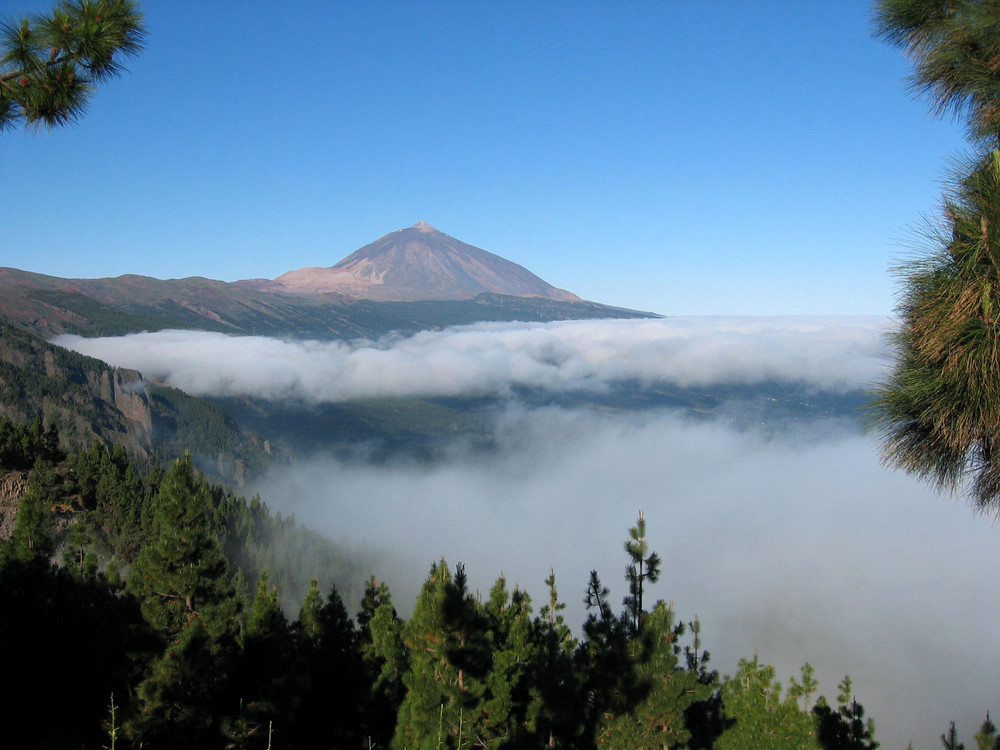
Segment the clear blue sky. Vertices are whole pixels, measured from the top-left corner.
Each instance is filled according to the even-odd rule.
[[[551,283],[595,301],[670,314],[891,313],[897,284],[888,269],[905,252],[900,242],[924,215],[935,212],[948,159],[964,150],[963,132],[954,122],[935,120],[904,88],[909,66],[900,53],[871,38],[871,4],[863,1],[546,2],[256,2],[147,0],[148,46],[126,76],[102,87],[84,118],[68,129],[0,134],[0,264],[62,277],[99,277],[135,273],[159,277],[269,278],[302,266],[328,266],[383,234],[424,220],[452,236],[520,263]],[[50,2],[0,0],[0,17],[46,9]]]

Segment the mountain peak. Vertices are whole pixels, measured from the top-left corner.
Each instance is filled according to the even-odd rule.
[[[567,291],[553,287],[518,264],[455,239],[420,220],[411,227],[390,233],[359,249],[329,268],[304,268],[286,273],[271,281],[253,282],[254,288],[296,294],[338,293],[361,299],[385,301],[447,300],[470,299],[487,292],[503,295],[573,301],[580,299]]]

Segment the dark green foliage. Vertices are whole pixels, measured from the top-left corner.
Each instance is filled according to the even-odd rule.
[[[642,512],[640,511],[636,525],[629,529],[629,536],[624,545],[630,561],[626,569],[626,579],[630,591],[624,601],[629,626],[637,635],[641,628],[641,616],[644,611],[644,591],[646,582],[653,583],[659,581],[661,558],[654,552],[650,552],[646,538],[646,523]]]
[[[165,649],[151,664],[136,691],[136,703],[126,727],[127,733],[136,745],[147,747],[178,747],[205,748],[220,747],[231,735],[239,714],[239,692],[232,679],[239,663],[238,622],[235,603],[220,602],[213,606],[203,607],[200,614],[189,619],[168,639]]]
[[[997,728],[990,718],[988,711],[986,717],[975,737],[977,750],[1000,750],[1000,738],[997,734]]]
[[[123,448],[118,445],[111,452],[96,440],[88,452],[71,455],[68,460],[70,476],[81,505],[88,510],[87,520],[90,525],[99,529],[111,553],[126,564],[132,564],[148,533],[151,517],[150,508],[153,494],[139,476]]]
[[[208,485],[193,470],[190,460],[182,459],[174,463],[164,476],[154,503],[149,540],[136,559],[129,581],[130,590],[140,599],[146,619],[158,630],[171,639],[203,612],[233,596],[229,567],[217,537],[209,531],[209,514],[211,510],[211,497]]]
[[[941,735],[941,740],[943,747],[947,750],[964,750],[964,743],[959,742],[955,722],[951,722],[947,733]]]
[[[19,502],[16,526],[3,555],[6,559],[28,562],[36,561],[46,563],[56,550],[54,506],[61,498],[61,484],[51,465],[43,460],[38,460],[28,477],[28,490]]]
[[[935,112],[952,112],[965,120],[979,151],[965,163],[957,166],[944,199],[940,218],[925,231],[928,246],[917,246],[918,254],[899,269],[902,279],[901,326],[893,338],[898,350],[895,371],[879,386],[873,406],[875,424],[882,436],[884,461],[950,490],[967,488],[979,507],[995,510],[1000,498],[1000,465],[995,432],[1000,412],[1000,325],[1000,155],[1000,6],[991,0],[880,0],[876,6],[877,35],[904,49],[914,62],[913,86],[930,97]]]
[[[577,676],[574,666],[574,657],[578,644],[561,613],[567,605],[559,600],[554,571],[550,571],[550,575],[545,581],[548,591],[548,600],[541,608],[534,624],[534,658],[531,665],[532,673],[529,683],[530,697],[526,718],[527,726],[535,736],[548,747],[565,746],[575,740],[581,729],[577,718],[579,693]]]
[[[368,693],[362,698],[361,711],[362,724],[361,733],[378,747],[387,747],[395,731],[396,718],[405,693],[403,677],[408,668],[408,658],[402,635],[403,624],[394,608],[389,590],[385,583],[378,583],[373,576],[366,587],[358,617],[358,636],[364,673],[363,683]],[[304,605],[301,620],[306,610]]]
[[[839,705],[836,710],[821,699],[813,710],[817,723],[818,738],[824,750],[875,750],[880,746],[874,739],[874,726],[872,720],[865,720],[864,709],[856,700],[851,691],[852,684],[849,677],[845,677],[839,687],[840,691],[838,698]]]
[[[300,659],[297,663],[307,682],[297,722],[286,731],[293,736],[295,745],[304,748],[327,748],[362,747],[364,716],[362,710],[368,695],[362,652],[359,646],[359,635],[337,590],[332,588],[324,604],[320,604],[318,589],[311,587],[297,623]]]
[[[260,576],[255,594],[244,624],[242,649],[233,679],[233,690],[239,697],[240,713],[227,724],[227,733],[239,747],[267,747],[268,729],[277,723],[286,735],[289,727],[295,725],[303,695],[307,686],[307,663],[298,652],[293,630],[281,610],[277,591],[269,582],[266,571]]]
[[[141,15],[133,0],[68,0],[59,3],[51,12],[0,24],[0,130],[13,127],[22,118],[27,124],[63,125],[73,121],[81,115],[97,83],[122,73],[121,57],[137,54],[141,49],[144,32]]]
[[[877,36],[903,49],[914,62],[915,70],[911,78],[912,89],[929,97],[935,114],[951,113],[968,123],[970,133],[975,139],[995,140],[1000,124],[1000,7],[990,0],[880,0],[876,5]]]
[[[121,701],[137,681],[143,654],[151,652],[156,643],[141,616],[137,601],[98,578],[83,579],[36,559],[28,562],[9,561],[0,568],[0,644],[0,673],[5,684],[3,714],[29,733],[24,745],[34,748],[60,750],[73,747],[100,747],[107,737],[102,728],[111,695]],[[81,687],[64,694],[61,690],[73,684]]]
[[[546,580],[549,596],[536,617],[526,594],[500,576],[486,596],[470,590],[463,566],[433,565],[408,621],[399,619],[387,586],[369,578],[355,626],[336,587],[323,599],[316,577],[309,582],[296,622],[288,623],[276,580],[298,580],[287,571],[279,576],[261,563],[267,560],[337,560],[334,551],[306,559],[275,554],[274,547],[296,542],[295,520],[272,516],[260,498],[245,499],[208,482],[186,458],[139,478],[123,449],[95,444],[52,465],[40,460],[32,473],[17,532],[0,554],[0,636],[22,647],[3,650],[0,666],[34,693],[18,697],[15,707],[41,727],[32,747],[99,746],[111,699],[116,702],[117,741],[134,747],[249,748],[579,748],[845,748],[867,750],[878,747],[846,680],[835,711],[821,697],[811,713],[808,706],[818,687],[808,664],[783,697],[770,666],[744,660],[737,675],[720,683],[700,640],[700,622],[680,623],[666,603],[644,606],[659,560],[647,549],[644,523],[630,529],[624,609],[614,613],[597,572],[592,573],[586,597],[589,614],[579,643],[564,622],[553,574]],[[88,688],[56,720],[42,721],[50,707],[36,697],[51,688],[49,678],[68,683],[85,678]],[[68,531],[56,538],[46,535],[53,507],[68,520]],[[995,729],[987,721],[977,738],[981,750],[995,741]],[[120,568],[128,575],[127,587],[113,583]]]
[[[54,423],[44,428],[41,417],[37,417],[28,425],[18,423],[5,416],[0,415],[0,469],[28,470],[34,466],[38,459],[51,463],[59,462],[64,456],[60,448],[59,432]]]

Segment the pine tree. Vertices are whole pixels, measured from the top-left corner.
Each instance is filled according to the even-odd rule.
[[[361,699],[362,736],[376,747],[386,747],[394,734],[397,715],[404,696],[403,676],[407,670],[407,656],[402,634],[403,624],[394,608],[388,587],[384,582],[378,583],[373,575],[367,584],[358,616],[359,640],[364,672],[364,685],[368,694]]]
[[[164,475],[154,505],[150,541],[136,559],[129,581],[130,590],[140,599],[147,621],[170,638],[207,608],[231,598],[234,594],[227,562],[218,539],[208,531],[208,516],[210,509],[210,496],[207,484],[194,470],[189,456],[176,461]]]
[[[959,741],[955,721],[950,722],[950,723],[948,732],[940,737],[942,744],[946,750],[964,750],[964,744]]]
[[[641,616],[644,610],[644,593],[646,580],[652,583],[657,582],[661,572],[660,568],[661,562],[659,556],[654,552],[649,552],[648,543],[646,539],[646,524],[643,513],[640,511],[636,525],[629,529],[629,536],[624,545],[630,559],[626,572],[626,578],[629,588],[629,594],[624,601],[632,630],[637,634],[641,627]]]
[[[61,484],[51,465],[40,458],[28,476],[28,491],[20,498],[16,519],[16,525],[8,543],[1,552],[4,559],[24,562],[37,561],[47,562],[55,552],[56,547],[55,532],[55,521],[52,511],[52,506],[61,500]]]
[[[838,700],[839,706],[835,711],[822,697],[813,710],[817,720],[819,742],[825,750],[876,750],[880,744],[874,740],[874,723],[870,720],[865,720],[864,709],[856,700],[852,691],[852,683],[849,676],[846,676],[839,686]]]
[[[238,667],[233,679],[233,689],[239,696],[240,711],[224,728],[227,737],[240,748],[267,747],[267,728],[276,724],[283,732],[294,724],[301,699],[305,690],[305,664],[298,661],[292,631],[281,609],[277,588],[271,585],[265,570],[259,577],[255,595],[248,612],[242,637],[243,645]]]
[[[582,736],[592,742],[606,714],[619,712],[631,693],[627,680],[630,674],[630,664],[628,651],[629,625],[625,617],[615,617],[607,600],[610,592],[602,583],[596,570],[591,572],[584,600],[588,614],[583,626],[583,640],[575,655],[577,673],[580,677]]]
[[[141,50],[145,29],[137,4],[131,0],[63,0],[51,12],[0,24],[0,131],[14,127],[22,120],[29,124],[43,124],[50,127],[66,124],[75,120],[82,114],[97,84],[123,73],[121,58],[138,54]]]
[[[986,717],[979,731],[975,736],[977,746],[977,750],[1000,750],[1000,737],[997,736],[997,728],[990,718],[988,711]]]
[[[484,691],[477,719],[472,728],[477,739],[477,746],[487,748],[524,747],[529,734],[527,717],[531,699],[530,682],[532,675],[531,667],[536,658],[536,650],[530,597],[518,588],[508,592],[505,579],[501,574],[492,588],[484,608],[485,623],[488,633],[485,647],[489,653],[489,668],[484,678]]]
[[[783,697],[780,683],[776,682],[774,668],[769,665],[761,665],[756,655],[752,660],[741,659],[736,674],[723,680],[721,693],[726,717],[733,723],[721,735],[716,744],[717,750],[802,750],[820,748],[816,735],[813,717],[800,709],[795,700]]]
[[[559,600],[554,571],[550,571],[550,575],[545,581],[549,594],[548,601],[541,608],[534,624],[535,654],[532,666],[533,674],[530,683],[531,698],[527,716],[528,726],[547,748],[569,747],[583,730],[578,716],[580,691],[574,664],[574,655],[578,644],[561,613],[567,605]]]
[[[144,617],[163,637],[167,648],[151,666],[148,674],[137,690],[139,712],[126,728],[133,740],[148,746],[182,744],[189,747],[218,745],[225,736],[225,727],[239,711],[238,696],[233,696],[231,679],[239,663],[239,618],[241,601],[236,594],[219,541],[208,531],[209,493],[204,480],[195,474],[189,457],[177,461],[164,473],[154,505],[150,541],[136,559],[128,584],[140,601]]]
[[[951,113],[965,120],[978,153],[956,169],[943,202],[941,217],[920,233],[928,242],[917,246],[915,256],[898,269],[904,286],[899,309],[900,326],[893,337],[897,350],[894,372],[877,388],[872,419],[881,436],[883,460],[948,490],[967,489],[978,506],[994,510],[1000,505],[1000,455],[994,431],[1000,415],[1000,378],[996,364],[1000,355],[1000,296],[1000,95],[1000,6],[993,0],[880,0],[876,5],[877,36],[904,50],[914,61],[913,88],[929,96],[935,113]]]
[[[464,732],[467,710],[471,717],[477,706],[479,688],[469,670],[477,656],[471,652],[469,639],[471,622],[463,571],[458,567],[462,580],[456,583],[442,559],[432,566],[415,603],[413,613],[405,626],[403,635],[408,654],[408,668],[403,677],[406,694],[400,706],[392,747],[398,750],[438,750],[442,748],[457,749],[468,745],[468,735]]]
[[[297,626],[300,659],[307,682],[294,732],[295,745],[312,748],[358,746],[361,742],[362,709],[365,693],[364,675],[357,630],[336,587],[332,587],[324,603],[317,609],[312,586],[304,603]]]
[[[698,673],[682,668],[678,663],[676,644],[678,629],[675,625],[673,612],[662,600],[648,613],[643,614],[642,629],[628,642],[632,673],[628,684],[633,694],[625,700],[609,706],[598,731],[600,746],[622,750],[651,750],[655,748],[684,746],[691,736],[686,723],[686,712],[692,704],[707,697],[711,689],[700,683]]]

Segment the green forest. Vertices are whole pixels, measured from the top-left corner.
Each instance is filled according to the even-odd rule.
[[[463,565],[433,560],[408,620],[400,617],[387,586],[373,577],[355,598],[317,580],[358,574],[334,548],[253,498],[249,501],[207,481],[186,457],[141,476],[123,450],[95,442],[83,452],[62,452],[54,429],[0,418],[0,458],[4,475],[26,480],[13,532],[0,549],[0,636],[3,640],[8,716],[18,719],[38,748],[691,748],[878,748],[874,728],[846,675],[833,698],[824,698],[809,663],[783,685],[771,666],[748,654],[729,676],[714,670],[697,618],[687,620],[648,592],[662,573],[641,513],[622,544],[628,594],[619,607],[595,571],[579,585],[587,615],[580,634],[568,627],[554,575],[547,576],[547,600],[536,603],[500,576],[488,592],[470,590]],[[996,729],[987,718],[977,737],[978,748],[997,747]],[[310,550],[307,555],[288,556],[287,549]]]

